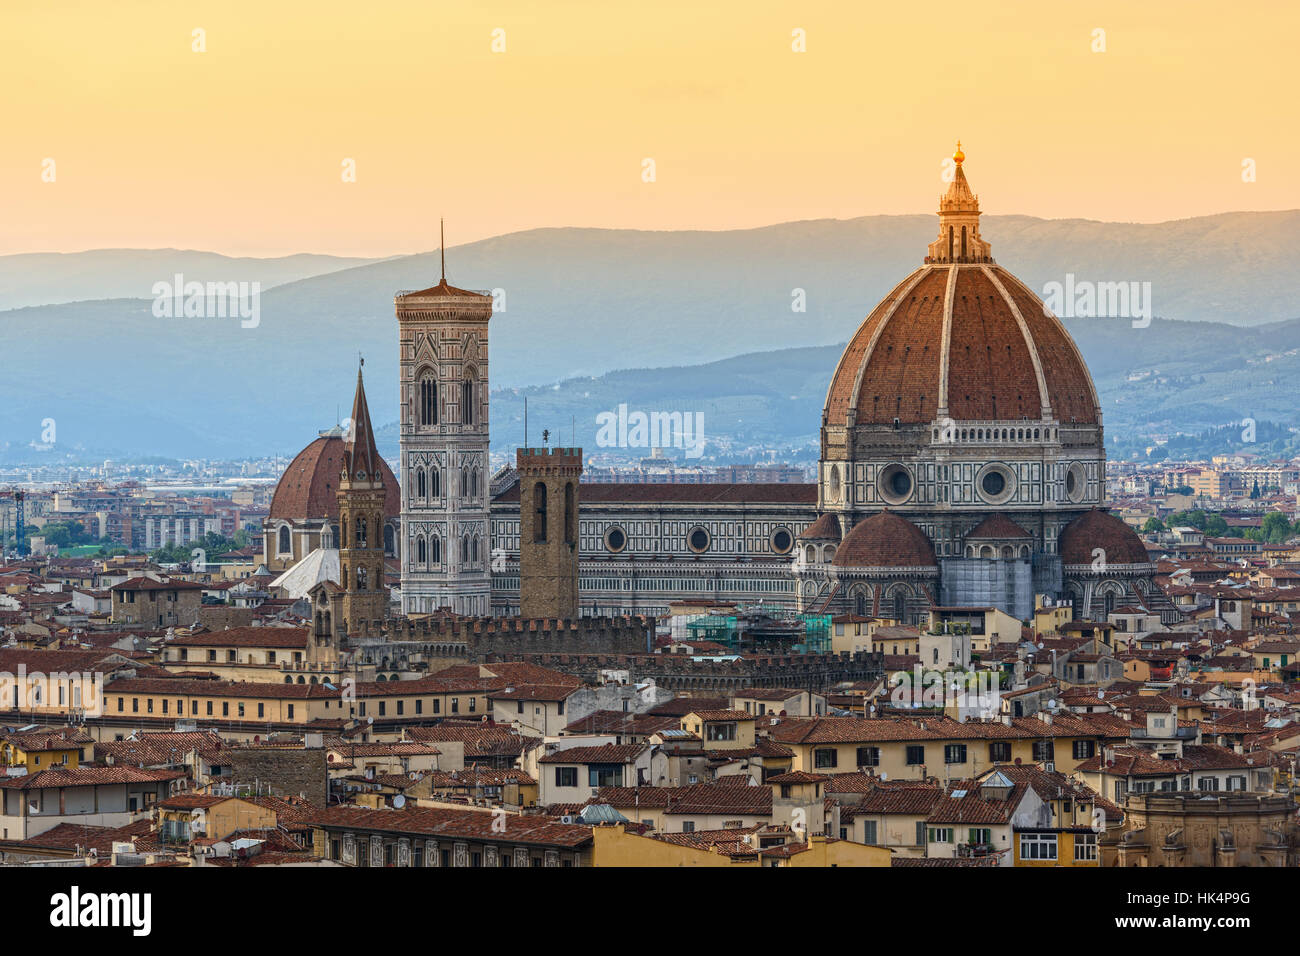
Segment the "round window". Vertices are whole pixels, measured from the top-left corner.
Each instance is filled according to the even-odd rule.
[[[793,538],[788,529],[780,528],[774,532],[771,538],[771,546],[774,552],[781,554],[789,553],[793,545]]]
[[[701,527],[697,527],[690,532],[688,539],[688,543],[691,550],[697,553],[705,552],[710,546],[710,537],[708,531]]]
[[[1067,498],[1072,502],[1080,502],[1086,495],[1086,477],[1084,466],[1078,462],[1074,462],[1067,469],[1065,479],[1065,487]]]
[[[996,497],[1000,495],[1005,491],[1006,485],[1006,480],[1004,475],[998,471],[990,471],[984,475],[981,483],[981,487],[985,494],[991,497]]]
[[[878,485],[878,489],[882,498],[890,504],[901,504],[907,501],[913,490],[914,483],[911,473],[907,467],[898,463],[887,465],[880,474]]]
[[[625,533],[621,528],[614,527],[607,530],[605,537],[605,545],[608,550],[615,553],[621,552],[626,547],[627,541]]]

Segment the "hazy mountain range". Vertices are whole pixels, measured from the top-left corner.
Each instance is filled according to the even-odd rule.
[[[919,263],[934,230],[933,215],[806,221],[722,233],[542,228],[448,249],[448,278],[464,288],[497,289],[505,307],[491,324],[494,444],[503,449],[522,440],[522,396],[527,393],[534,440],[544,427],[593,448],[597,413],[625,403],[634,408],[706,411],[706,437],[725,443],[795,445],[815,437],[824,393],[840,349],[876,302]],[[84,451],[87,456],[236,456],[294,452],[349,409],[358,351],[363,352],[372,414],[380,426],[397,418],[395,292],[437,282],[437,253],[369,262],[302,255],[275,260],[230,259],[205,253],[121,250],[51,256],[0,256],[0,302],[32,301],[31,296],[105,298],[29,306],[0,313],[5,329],[0,461],[43,459]],[[1295,395],[1300,394],[1300,273],[1290,260],[1300,240],[1300,211],[1228,214],[1153,225],[986,215],[982,229],[997,259],[1036,290],[1053,281],[1150,281],[1156,321],[1137,329],[1126,319],[1067,319],[1103,394],[1109,436],[1200,428],[1249,417],[1297,424]],[[155,318],[149,289],[179,272],[198,281],[262,281],[258,326],[244,329],[237,318]],[[36,452],[45,418],[57,424],[55,448]],[[806,312],[791,311],[797,289],[806,297]]]

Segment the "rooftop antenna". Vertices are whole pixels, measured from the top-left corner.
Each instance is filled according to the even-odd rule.
[[[525,437],[524,446],[526,450],[528,447],[528,425],[527,402],[527,397],[525,394],[524,399],[524,427]]]

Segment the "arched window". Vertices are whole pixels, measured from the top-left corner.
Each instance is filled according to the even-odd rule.
[[[367,548],[367,523],[364,516],[357,516],[355,524],[354,546],[358,548]]]
[[[948,259],[952,261],[954,248],[954,229],[950,225],[948,239]]]
[[[418,383],[418,413],[417,420],[419,425],[436,425],[438,421],[438,393],[437,383],[430,373],[425,373]]]
[[[576,511],[574,507],[574,488],[572,482],[567,482],[565,488],[564,514],[565,530],[565,542],[571,545],[576,542]]]
[[[478,535],[475,535],[471,544],[471,561],[477,565],[479,558],[479,543],[480,539]]]
[[[432,564],[437,565],[441,563],[441,549],[440,538],[435,535],[430,537],[430,559]]]
[[[462,408],[462,424],[473,425],[476,417],[475,399],[475,373],[471,367],[465,370],[462,386],[461,404]]]
[[[533,540],[537,542],[544,542],[547,538],[547,492],[545,484],[539,482],[534,487],[534,517]]]
[[[440,487],[441,483],[440,476],[440,470],[437,468],[431,468],[429,473],[431,489],[431,495],[434,499],[440,497],[441,493]]]
[[[383,533],[384,549],[385,554],[389,556],[395,556],[395,535],[392,525],[385,524]]]
[[[901,591],[897,591],[893,597],[893,615],[895,620],[900,624],[905,623],[906,613],[906,595]]]
[[[867,595],[863,590],[858,590],[855,596],[855,613],[860,616],[866,616],[868,612],[867,609]]]
[[[416,468],[416,497],[423,500],[426,496],[426,474],[423,467]]]
[[[470,553],[470,539],[468,535],[462,537],[461,562],[466,565],[469,561]]]
[[[416,537],[415,547],[417,564],[421,566],[425,565],[427,557],[426,546],[426,542],[424,537],[421,535]]]
[[[281,526],[278,532],[277,552],[281,554],[287,554],[291,552],[290,532],[287,525]]]
[[[469,471],[467,467],[462,467],[460,474],[460,494],[467,497],[470,493],[469,482]]]
[[[967,227],[963,224],[961,232],[961,256],[963,260],[967,257]]]
[[[358,591],[363,591],[367,590],[367,575],[366,568],[362,567],[358,567],[356,571],[356,587]]]

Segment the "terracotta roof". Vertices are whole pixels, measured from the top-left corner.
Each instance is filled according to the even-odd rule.
[[[967,539],[988,539],[1031,538],[1030,533],[1001,513],[995,513],[988,516],[973,529],[966,534]]]
[[[310,632],[306,627],[246,626],[216,631],[207,631],[173,638],[168,644],[179,646],[224,647],[229,646],[283,648],[306,648]]]
[[[475,299],[484,299],[490,302],[492,297],[483,293],[459,288],[450,285],[444,276],[440,282],[432,287],[416,291],[408,291],[399,293],[395,298],[434,297],[465,297]]]
[[[799,535],[799,539],[804,541],[825,540],[837,542],[841,540],[840,522],[834,514],[828,512],[820,516]]]
[[[591,827],[559,823],[545,816],[505,814],[503,820],[496,814],[474,810],[410,807],[400,810],[385,810],[350,807],[336,807],[311,813],[306,819],[311,825],[360,831],[400,833],[450,838],[459,837],[500,843],[576,849],[587,844],[592,840]]]
[[[125,766],[100,767],[96,766],[82,766],[74,768],[54,768],[23,776],[0,778],[0,789],[30,790],[113,784],[162,782],[185,777],[185,772],[177,770],[147,769]]]
[[[581,763],[628,763],[633,761],[647,749],[645,743],[635,743],[622,745],[606,744],[601,746],[575,747],[542,756],[538,763],[558,763],[562,764]]]
[[[832,564],[838,567],[938,567],[932,545],[920,527],[885,509],[860,522],[851,529],[833,558]]]

